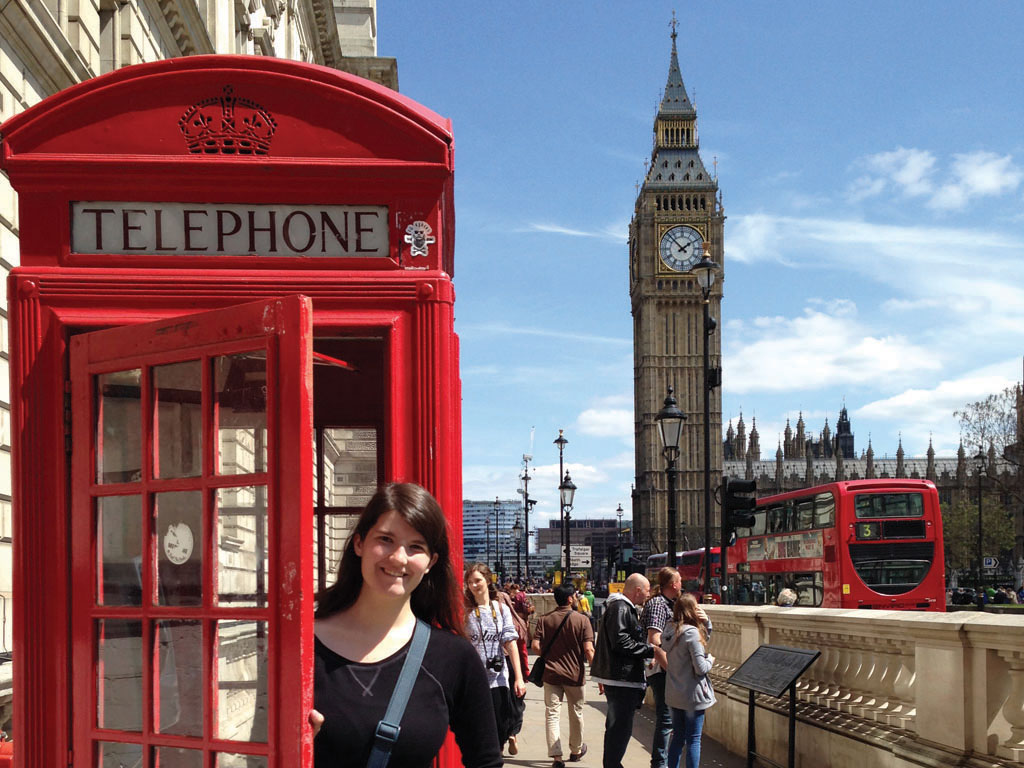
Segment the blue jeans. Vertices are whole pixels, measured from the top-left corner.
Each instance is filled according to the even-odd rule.
[[[690,711],[671,708],[673,728],[673,733],[668,751],[668,768],[678,768],[682,754],[685,748],[686,755],[685,768],[698,768],[700,759],[700,749],[702,729],[704,720],[705,710]]]
[[[673,729],[672,714],[665,700],[665,693],[666,673],[658,673],[647,678],[647,682],[653,693],[655,704],[655,712],[654,735],[651,756],[651,768],[666,768],[666,760],[669,741]]]
[[[602,768],[622,768],[622,760],[632,734],[635,713],[641,702],[644,693],[643,689],[605,684],[605,690],[607,709],[603,749]]]

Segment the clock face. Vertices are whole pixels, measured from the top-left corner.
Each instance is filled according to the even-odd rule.
[[[194,540],[191,528],[184,523],[169,525],[163,541],[164,553],[173,564],[180,565],[188,561],[193,551]]]
[[[665,232],[660,242],[660,256],[665,265],[674,271],[687,272],[702,259],[703,241],[701,234],[694,228],[687,226],[674,226]]]

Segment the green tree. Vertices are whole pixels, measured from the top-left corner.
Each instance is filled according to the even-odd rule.
[[[991,394],[982,400],[968,404],[961,410],[954,411],[954,416],[959,421],[963,443],[970,458],[980,449],[987,453],[990,446],[994,447],[996,456],[1007,471],[993,472],[993,468],[989,468],[989,473],[998,491],[1007,496],[1011,503],[1024,503],[1024,489],[1021,485],[1024,435],[1018,435],[1018,418],[1019,384],[1005,389],[999,393]]]
[[[976,500],[964,499],[954,504],[942,505],[943,535],[947,568],[958,569],[970,569],[972,573],[977,556],[978,524],[978,508]],[[1007,511],[994,497],[983,493],[982,504],[982,556],[1001,556],[1014,547],[1014,529],[1012,520]]]

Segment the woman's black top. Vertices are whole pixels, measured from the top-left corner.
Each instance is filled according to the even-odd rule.
[[[497,737],[489,686],[476,652],[467,640],[448,631],[432,628],[427,649],[402,720],[400,733],[387,768],[430,768],[451,727],[467,768],[497,768],[503,764]],[[315,644],[314,706],[326,719],[314,742],[314,764],[316,768],[364,767],[367,763],[377,725],[384,715],[409,647],[409,643],[387,659],[372,663],[357,663],[339,656],[316,639]]]

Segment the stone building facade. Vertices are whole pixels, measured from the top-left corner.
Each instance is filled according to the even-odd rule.
[[[377,56],[376,0],[82,0],[73,4],[56,0],[12,0],[0,4],[0,123],[67,87],[127,65],[196,54],[242,54],[279,57],[327,66],[361,76],[397,90],[398,84],[396,59]],[[8,325],[6,293],[0,301],[0,729],[10,731],[11,705],[12,530],[11,515],[12,500]],[[19,233],[16,196],[5,177],[0,177],[0,279],[5,290],[9,271],[19,264]]]
[[[720,333],[704,334],[702,293],[692,269],[706,252],[720,268],[709,298],[710,316],[721,320],[724,215],[716,175],[708,171],[700,155],[696,108],[688,95],[680,73],[674,28],[667,84],[655,118],[653,148],[645,179],[638,193],[629,232],[629,288],[634,331],[634,398],[636,483],[631,502],[637,552],[664,551],[668,538],[668,500],[666,466],[655,418],[672,386],[679,408],[688,416],[680,441],[677,478],[678,500],[676,541],[684,547],[703,543],[704,499],[704,396],[703,359],[705,339],[709,345],[710,368],[720,366]],[[710,418],[712,485],[718,485],[721,467],[721,388],[710,391]],[[711,516],[718,516],[713,504]]]

